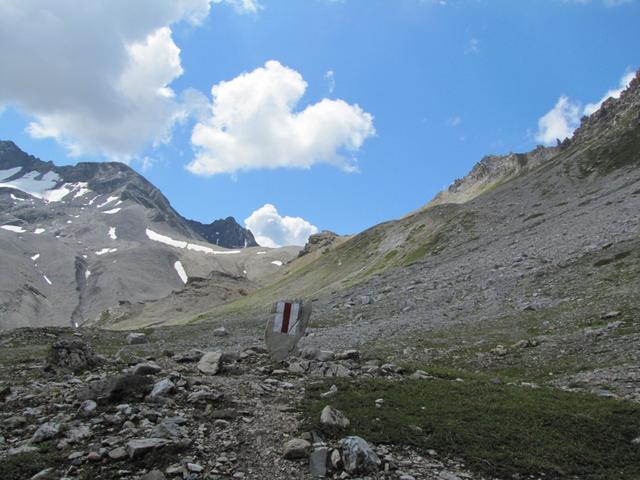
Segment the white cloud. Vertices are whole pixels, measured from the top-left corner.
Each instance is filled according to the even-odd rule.
[[[171,26],[179,22],[199,23],[208,15],[210,0],[111,0],[107,2],[78,2],[74,0],[61,0],[46,3],[36,0],[7,0],[0,3],[0,64],[4,65],[0,79],[0,104],[11,105],[34,119],[26,130],[36,138],[53,138],[67,147],[72,155],[98,153],[117,159],[127,159],[146,145],[167,140],[175,123],[186,117],[190,103],[171,89],[169,84],[182,74],[179,49],[173,41]]]
[[[256,210],[244,221],[246,226],[253,233],[258,244],[265,247],[276,248],[281,246],[294,245],[304,245],[307,241],[310,235],[319,232],[318,228],[302,218],[298,217],[280,216],[275,206],[266,203],[264,206]]]
[[[535,138],[538,141],[546,145],[550,145],[555,143],[557,139],[561,141],[571,136],[579,124],[580,112],[580,105],[571,101],[568,97],[563,95],[559,99],[553,108],[538,120],[538,132]]]
[[[342,100],[324,99],[296,113],[294,108],[306,91],[307,84],[299,73],[272,60],[267,62],[265,66],[239,76],[229,81],[224,81],[212,87],[213,104],[210,117],[193,128],[191,141],[196,151],[196,157],[187,167],[191,172],[201,175],[210,175],[257,169],[271,169],[283,167],[298,168],[308,168],[317,163],[327,163],[348,171],[357,171],[357,163],[352,154],[359,150],[366,139],[374,134],[373,117],[356,105],[351,105]]]
[[[561,141],[571,136],[580,123],[580,117],[583,115],[588,116],[596,112],[605,101],[610,97],[619,98],[620,94],[627,88],[635,76],[635,72],[631,72],[624,75],[619,82],[619,87],[608,91],[605,94],[598,102],[588,104],[582,107],[580,102],[573,101],[564,95],[560,97],[555,106],[538,120],[538,131],[535,136],[535,140],[549,146],[556,143],[556,139]]]
[[[325,73],[324,77],[328,84],[329,93],[333,95],[335,88],[336,84],[335,77],[335,73],[333,70],[329,70]]]
[[[264,7],[256,0],[213,0],[214,3],[223,3],[231,5],[238,13],[255,14]]]
[[[587,104],[584,108],[584,115],[590,115],[599,109],[602,104],[610,97],[619,98],[622,91],[626,89],[629,85],[635,76],[635,72],[629,72],[621,78],[618,88],[612,89],[606,92],[606,93],[599,101],[595,103],[591,103]]]

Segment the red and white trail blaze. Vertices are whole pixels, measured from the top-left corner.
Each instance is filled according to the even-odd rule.
[[[295,303],[280,301],[276,305],[276,311],[274,321],[273,331],[291,335],[297,335],[299,320],[301,309],[299,303]]]

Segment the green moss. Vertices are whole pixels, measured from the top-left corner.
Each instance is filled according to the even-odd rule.
[[[63,452],[59,451],[52,442],[47,442],[39,445],[39,450],[35,452],[18,454],[0,459],[0,478],[5,479],[27,479],[47,468],[60,466],[64,464],[65,460]]]
[[[374,443],[393,443],[422,449],[433,448],[443,455],[462,458],[472,469],[493,476],[508,477],[545,474],[545,478],[570,478],[575,476],[584,480],[627,479],[640,479],[640,449],[630,441],[640,432],[640,405],[547,389],[531,389],[493,384],[482,379],[468,379],[462,382],[438,379],[429,381],[345,380],[338,383],[339,394],[331,399],[331,404],[346,414],[351,421],[349,430],[341,434],[356,434]],[[307,427],[316,426],[320,411],[327,403],[319,399],[319,393],[326,390],[331,382],[322,382],[308,387],[302,407]],[[384,398],[384,406],[376,409],[374,401],[379,398]]]

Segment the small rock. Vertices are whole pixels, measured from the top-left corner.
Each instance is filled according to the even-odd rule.
[[[311,449],[311,444],[307,441],[299,438],[295,438],[288,441],[284,444],[283,458],[290,460],[303,458],[307,457]]]
[[[328,391],[321,394],[320,397],[323,398],[329,398],[337,394],[338,393],[338,389],[336,385],[334,384],[333,384]]]
[[[157,470],[153,470],[142,476],[140,480],[166,480],[166,476],[161,471]]]
[[[615,318],[621,315],[621,312],[619,311],[610,311],[600,316],[601,319],[608,319]]]
[[[210,402],[219,400],[222,396],[222,394],[217,392],[212,392],[208,390],[198,390],[188,396],[187,401],[191,403],[206,402]]]
[[[441,471],[443,472],[440,472],[439,477],[441,480],[462,480],[460,477],[450,472],[445,471]]]
[[[127,343],[130,345],[134,345],[145,344],[149,343],[149,341],[145,333],[141,333],[131,332],[127,337]]]
[[[322,410],[320,420],[321,424],[326,425],[331,427],[344,428],[349,427],[350,423],[349,419],[340,411],[330,406],[327,406]]]
[[[127,451],[123,448],[122,447],[118,447],[108,452],[108,457],[112,460],[117,461],[124,460],[128,455]]]
[[[352,350],[347,350],[339,353],[334,356],[338,360],[359,360],[360,356],[360,354],[358,350],[350,349]]]
[[[181,363],[194,363],[199,361],[203,356],[204,352],[196,349],[192,349],[184,353],[176,355],[173,358],[176,362]]]
[[[494,349],[491,350],[491,354],[492,353],[498,356],[506,356],[508,352],[507,348],[505,346],[501,345],[497,345]]]
[[[11,389],[9,385],[2,383],[0,383],[0,402],[5,400],[10,394],[11,393]]]
[[[162,367],[161,367],[154,362],[147,362],[141,363],[136,365],[133,370],[133,374],[138,375],[153,375],[158,373],[162,371]]]
[[[155,383],[151,392],[149,395],[150,398],[155,398],[169,394],[175,390],[175,384],[169,378],[165,378]]]
[[[171,442],[165,439],[157,438],[149,438],[145,439],[135,439],[128,442],[126,448],[130,458],[133,460],[144,456],[151,451],[169,446]]]
[[[217,328],[213,331],[213,335],[217,337],[224,337],[228,335],[228,333],[225,327],[223,326],[218,328]]]
[[[331,453],[330,458],[331,465],[334,469],[338,469],[341,468],[342,464],[342,459],[341,455],[340,450],[336,449],[333,449]]]
[[[98,452],[92,451],[87,455],[87,460],[90,462],[97,462],[101,460],[102,456]]]
[[[203,373],[212,375],[216,375],[220,371],[222,354],[221,352],[209,352],[204,354],[198,363],[198,370]]]
[[[33,443],[39,443],[56,437],[60,432],[61,427],[60,424],[52,422],[48,422],[41,425],[32,436],[31,441]]]
[[[54,477],[54,469],[52,468],[47,468],[32,476],[30,480],[52,480]]]
[[[309,468],[311,475],[323,477],[326,476],[327,470],[327,466],[329,459],[329,449],[326,447],[319,447],[312,451],[309,457]]]
[[[97,407],[97,403],[95,401],[91,400],[85,400],[81,405],[78,411],[79,415],[80,415],[84,417],[90,417],[94,415],[96,411]]]
[[[201,465],[193,463],[187,463],[186,466],[187,470],[194,473],[199,473],[203,471],[204,469]]]
[[[409,378],[414,379],[425,380],[434,379],[434,377],[426,372],[422,370],[417,370],[410,375],[409,374]]]

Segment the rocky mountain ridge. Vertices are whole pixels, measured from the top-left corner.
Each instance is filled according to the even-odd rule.
[[[11,142],[0,142],[0,248],[3,254],[0,260],[0,329],[34,325],[78,325],[88,322],[104,321],[127,306],[129,311],[138,311],[145,302],[158,300],[183,289],[190,279],[197,282],[200,297],[214,304],[257,287],[261,277],[270,275],[297,253],[297,249],[258,249],[250,233],[231,219],[212,224],[218,233],[218,244],[241,244],[233,250],[209,243],[200,232],[212,227],[186,220],[172,208],[165,196],[141,175],[122,163],[88,163],[59,167],[26,154]],[[225,275],[211,275],[214,271]]]

